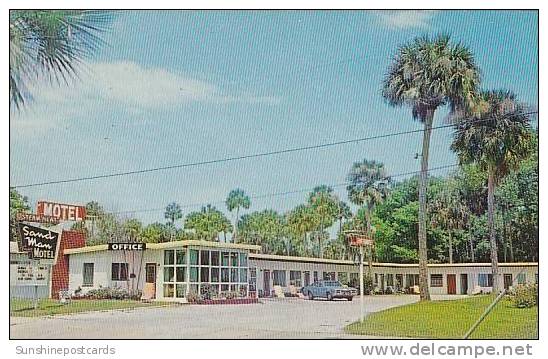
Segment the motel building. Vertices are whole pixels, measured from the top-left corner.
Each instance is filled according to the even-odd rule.
[[[204,294],[208,292],[214,298],[220,293],[231,292],[234,296],[255,298],[273,296],[275,287],[288,293],[319,280],[338,280],[344,284],[358,287],[359,265],[352,261],[260,254],[260,246],[195,240],[184,240],[162,243],[146,243],[146,248],[127,249],[103,245],[64,248],[63,256],[66,261],[66,286],[70,293],[82,293],[102,287],[119,287],[132,291],[141,290],[145,299],[168,301],[185,301],[190,293]],[[432,294],[470,294],[491,291],[492,279],[490,263],[457,263],[453,264],[428,264],[428,280]],[[377,292],[385,292],[389,287],[407,292],[418,284],[418,264],[373,263],[374,284]],[[538,282],[538,263],[500,263],[500,281],[507,288],[512,285]]]

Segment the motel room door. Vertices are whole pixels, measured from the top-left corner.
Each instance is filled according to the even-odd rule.
[[[156,298],[155,294],[156,290],[156,263],[146,263],[145,270],[145,284],[143,292],[143,297],[149,299],[154,299]]]
[[[461,294],[468,294],[468,274],[463,273],[462,275],[461,273],[461,280],[460,284],[461,290]]]
[[[263,286],[264,296],[270,297],[270,291],[271,293],[270,286],[270,271],[268,270],[264,270],[263,273]]]
[[[454,274],[447,274],[447,293],[450,294],[456,294],[456,275]]]

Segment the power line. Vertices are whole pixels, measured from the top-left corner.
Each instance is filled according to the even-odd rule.
[[[119,177],[129,175],[141,174],[174,169],[191,167],[250,159],[303,151],[307,151],[315,149],[319,149],[367,141],[410,134],[423,132],[424,129],[411,130],[389,133],[347,140],[325,143],[314,145],[298,147],[252,154],[222,158],[196,162],[157,167],[153,168],[129,171],[99,175],[60,180],[49,181],[20,185],[12,186],[12,188],[26,188],[57,184],[85,181],[108,178]],[[433,130],[454,127],[454,123],[430,127]],[[538,113],[538,111],[530,111],[532,112],[521,113],[521,115],[528,115]],[[482,120],[472,120],[475,122],[482,122],[489,121],[492,119],[486,119]],[[510,116],[510,114],[507,116],[502,116],[502,118]],[[517,114],[511,114],[512,117]]]
[[[280,197],[295,194],[304,193],[312,191],[314,187],[310,187],[301,189],[257,195],[251,195],[249,199],[262,199],[267,198]],[[165,211],[165,206],[163,207],[124,211],[108,212],[111,214],[128,214],[152,212]],[[226,201],[217,201],[213,202],[203,202],[180,205],[180,208],[190,208],[203,206],[208,204],[215,205],[224,204]],[[384,180],[394,178],[418,174],[422,171],[419,170],[417,171],[412,171],[399,173],[385,177]],[[445,169],[457,167],[459,164],[450,164],[430,168],[426,171],[430,172]],[[343,183],[330,184],[326,186],[334,188],[337,187],[343,187],[349,185],[351,182],[341,182]]]

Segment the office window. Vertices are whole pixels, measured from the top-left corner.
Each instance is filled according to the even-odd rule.
[[[231,266],[233,267],[237,267],[238,265],[238,253],[234,252],[233,252],[231,253],[230,254],[231,262]]]
[[[274,270],[273,273],[273,285],[277,285],[285,287],[286,285],[286,278],[285,271],[279,270]]]
[[[323,280],[335,280],[335,272],[323,272]]]
[[[443,287],[443,275],[441,274],[431,274],[430,279],[430,286],[433,287]]]
[[[313,275],[314,282],[317,282],[318,280],[318,273],[319,272],[315,271],[314,270]]]
[[[209,267],[201,267],[200,270],[201,275],[200,278],[200,282],[204,283],[208,283],[209,281]]]
[[[393,288],[394,284],[394,279],[393,274],[387,274],[387,286],[392,286]]]
[[[211,268],[211,282],[218,283],[219,281],[219,268]]]
[[[164,267],[164,282],[174,282],[174,267]]]
[[[524,273],[519,273],[516,278],[517,285],[518,284],[526,284],[526,274]]]
[[[243,267],[247,267],[247,253],[243,253],[243,252],[239,254],[240,258],[239,257],[240,262],[240,266]]]
[[[493,279],[492,274],[491,274],[482,273],[478,274],[478,285],[481,287],[492,287],[493,283]]]
[[[111,270],[111,280],[114,281],[127,281],[128,279],[128,263],[112,263]]]
[[[191,267],[190,270],[190,281],[193,282],[198,282],[198,267]]]
[[[178,265],[182,265],[186,263],[186,252],[183,250],[177,250],[176,253],[176,264]]]
[[[200,264],[203,265],[209,265],[210,261],[209,260],[209,251],[205,250],[201,250],[200,253]]]
[[[176,267],[176,282],[186,282],[186,267]]]
[[[83,286],[93,286],[94,268],[94,263],[84,263],[83,266]]]
[[[211,251],[211,265],[214,266],[219,266],[219,252],[217,251]]]
[[[189,258],[190,264],[194,265],[198,265],[198,250],[191,249],[189,253],[190,259]]]
[[[301,287],[302,284],[301,279],[301,272],[299,271],[290,271],[290,285],[296,286],[297,287]]]
[[[229,264],[229,259],[230,253],[228,252],[221,252],[221,266],[228,266]]]
[[[165,250],[164,253],[164,265],[173,265],[174,263],[174,250]]]

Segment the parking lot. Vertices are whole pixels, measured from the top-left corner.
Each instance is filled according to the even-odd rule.
[[[293,298],[283,299],[262,299],[260,304],[232,305],[182,305],[142,309],[118,310],[36,318],[11,318],[10,334],[12,339],[63,339],[74,338],[97,339],[123,339],[127,338],[144,339],[198,339],[202,338],[219,339],[244,339],[253,338],[270,339],[313,338],[332,338],[355,337],[344,333],[344,326],[358,319],[360,311],[359,298],[351,302],[344,300],[327,301],[323,300],[312,301]],[[365,297],[366,312],[373,312],[418,301],[418,296],[402,295]]]

